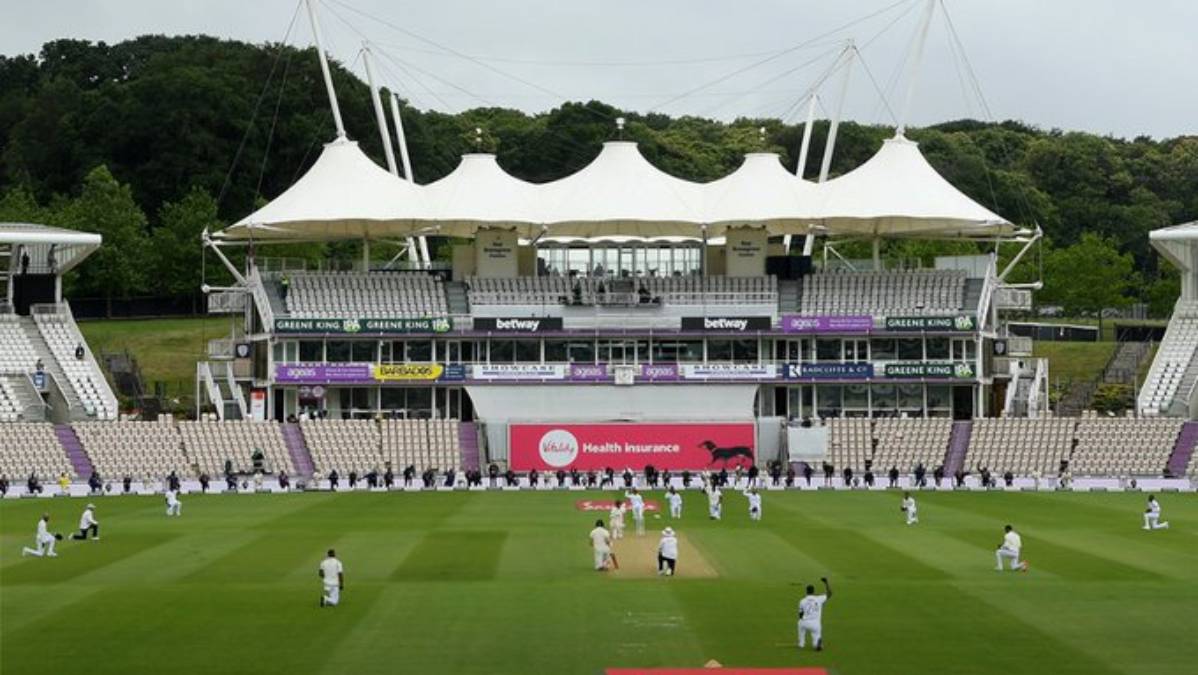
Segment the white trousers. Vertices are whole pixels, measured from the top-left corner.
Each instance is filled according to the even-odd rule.
[[[671,518],[682,518],[682,507],[681,503],[677,504],[678,505],[671,504],[670,508],[670,512]]]
[[[762,509],[758,508],[756,509],[750,509],[750,519],[756,521],[761,520],[762,514]]]
[[[610,551],[596,549],[594,552],[594,568],[597,570],[602,570],[607,568],[610,558]]]
[[[55,547],[56,541],[53,537],[37,541],[37,548],[23,547],[22,555],[31,555],[37,557],[56,557]]]
[[[1004,569],[1003,560],[1010,560],[1010,569],[1015,570],[1019,569],[1021,565],[1019,558],[1019,549],[1000,548],[996,550],[996,570],[1001,571]]]
[[[1170,526],[1167,521],[1163,523],[1159,521],[1160,517],[1160,513],[1144,513],[1144,529],[1166,529]]]
[[[634,509],[633,516],[635,526],[637,534],[644,534],[644,513],[643,509]]]
[[[622,521],[612,520],[612,526],[611,533],[613,539],[618,539],[623,538],[624,529],[624,525]]]
[[[172,504],[168,504],[166,511],[167,516],[181,516],[181,501],[177,501]]]
[[[721,517],[721,505],[718,504],[714,505],[709,505],[709,514],[711,518],[719,520]]]
[[[810,635],[813,645],[819,646],[822,638],[822,627],[820,622],[799,620],[798,625],[798,646],[801,648],[805,647],[806,641],[806,637]]]
[[[323,598],[326,606],[335,606],[339,604],[340,592],[340,586],[325,584]]]
[[[916,509],[908,509],[906,512],[906,522],[908,525],[918,523],[918,518]]]

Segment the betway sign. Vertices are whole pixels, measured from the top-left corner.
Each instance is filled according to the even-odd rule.
[[[682,317],[681,322],[681,331],[695,331],[737,333],[755,331],[769,331],[772,327],[772,321],[770,317],[764,316],[740,317],[722,316],[706,316],[702,317]]]
[[[473,321],[474,330],[481,331],[504,333],[533,333],[551,331],[559,331],[563,329],[563,320],[559,317],[496,317],[492,318],[476,317]]]

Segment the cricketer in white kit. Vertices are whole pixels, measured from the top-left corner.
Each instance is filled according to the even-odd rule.
[[[762,497],[755,487],[743,493],[748,501],[750,519],[754,521],[761,521],[762,513]]]
[[[622,500],[617,499],[609,512],[609,520],[611,528],[611,539],[619,539],[623,538],[625,525],[625,515],[626,511]]]
[[[612,559],[611,543],[612,539],[612,535],[604,528],[604,524],[602,520],[597,520],[594,527],[588,535],[591,542],[594,556],[594,569],[597,571],[603,571],[607,570]]]
[[[682,496],[672,485],[666,495],[666,499],[670,510],[670,517],[673,519],[678,519],[682,517],[682,511],[683,503]]]
[[[644,515],[645,509],[644,498],[635,487],[631,492],[626,492],[625,496],[628,500],[631,507],[636,531],[638,535],[644,535]]]
[[[35,544],[36,548],[23,547],[22,556],[31,555],[37,557],[57,557],[55,550],[55,544],[57,537],[48,531],[48,524],[51,517],[46,512],[38,522],[37,527],[37,532],[35,536]]]
[[[1004,530],[1004,536],[1002,544],[996,549],[996,571],[1004,571],[1003,560],[1010,560],[1010,570],[1015,571],[1027,571],[1027,561],[1021,561],[1020,556],[1022,545],[1021,536],[1013,530],[1012,525],[1005,525]]]
[[[722,515],[722,492],[718,486],[711,485],[707,490],[709,503],[709,518],[713,520],[720,520]]]
[[[825,588],[825,594],[815,595],[815,587],[811,585],[806,586],[806,596],[800,600],[798,608],[798,647],[802,650],[806,645],[806,639],[809,635],[816,651],[822,651],[822,609],[832,595],[829,583],[827,578],[820,578]]]
[[[1153,495],[1148,496],[1148,502],[1146,510],[1144,514],[1144,524],[1142,529],[1146,530],[1169,529],[1169,521],[1160,522],[1161,512],[1161,507]]]
[[[906,514],[906,524],[911,525],[919,522],[917,512],[917,507],[916,502],[909,492],[905,492],[903,501],[900,508]]]
[[[323,592],[320,601],[320,607],[338,606],[340,598],[340,593],[344,586],[343,565],[336,557],[334,549],[328,549],[326,558],[319,564],[318,575],[322,581]]]
[[[181,516],[181,502],[178,498],[178,491],[169,488],[165,493],[166,505],[166,516]]]

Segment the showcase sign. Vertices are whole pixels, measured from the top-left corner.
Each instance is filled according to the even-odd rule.
[[[564,380],[568,374],[568,366],[561,364],[476,364],[471,367],[471,378],[475,380],[519,381]]]
[[[783,332],[790,333],[868,333],[872,331],[874,326],[873,317],[864,315],[825,316],[782,315],[781,328]]]
[[[534,333],[563,330],[563,319],[559,317],[476,317],[473,321],[473,327],[475,331],[483,331],[495,333]]]
[[[615,378],[608,364],[570,364],[568,380],[578,382],[612,382]],[[674,381],[679,379],[679,369],[677,364],[641,364],[627,366],[635,369],[635,380],[640,381]]]
[[[828,380],[850,380],[869,379],[874,376],[874,367],[872,363],[866,362],[849,362],[847,363],[820,363],[798,364],[786,364],[784,374],[785,379]]]
[[[755,457],[755,426],[752,422],[735,423],[622,424],[509,424],[509,453],[512,469],[517,471],[599,470],[609,467],[618,470],[628,468],[639,471],[649,464],[659,469],[682,470],[720,469],[751,465]]]
[[[973,332],[978,327],[975,317],[967,315],[959,315],[957,316],[922,317],[885,317],[884,324],[886,330],[899,332],[906,331]]]
[[[769,331],[772,327],[771,317],[759,316],[740,317],[728,316],[707,316],[703,317],[681,317],[681,331],[695,331],[733,333],[764,331]]]
[[[449,319],[442,317],[437,318],[404,318],[384,319],[374,318],[352,319],[276,319],[274,329],[276,333],[324,334],[395,334],[418,333],[444,333],[449,331],[451,327]]]
[[[777,367],[772,364],[681,364],[679,368],[683,379],[730,380],[759,379],[773,379],[777,377]]]
[[[946,363],[914,362],[910,363],[893,363],[882,365],[882,375],[887,378],[918,379],[972,379],[976,377],[976,370],[973,364],[968,362]]]

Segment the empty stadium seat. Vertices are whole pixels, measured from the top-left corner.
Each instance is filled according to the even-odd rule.
[[[959,270],[911,270],[907,271],[856,272],[844,271],[822,272],[804,277],[799,306],[801,313],[812,315],[870,315],[874,316],[897,315],[925,316],[955,314],[972,309],[965,307],[966,272]]]
[[[32,473],[36,475],[44,482],[52,481],[64,472],[70,475],[75,475],[70,461],[55,434],[53,425],[48,423],[34,423],[8,422],[0,425],[0,475],[5,475],[12,483],[20,483]]]
[[[390,272],[299,272],[289,274],[289,285],[285,301],[289,315],[293,318],[309,319],[332,318],[428,318],[446,316],[448,312],[443,285],[439,278],[424,273]]]
[[[1162,475],[1180,433],[1184,420],[1176,418],[1111,418],[1087,416],[1079,420],[1076,432],[1077,443],[1070,462],[1070,469],[1074,475],[1089,476],[1113,476],[1128,477],[1135,476],[1158,477]]]

